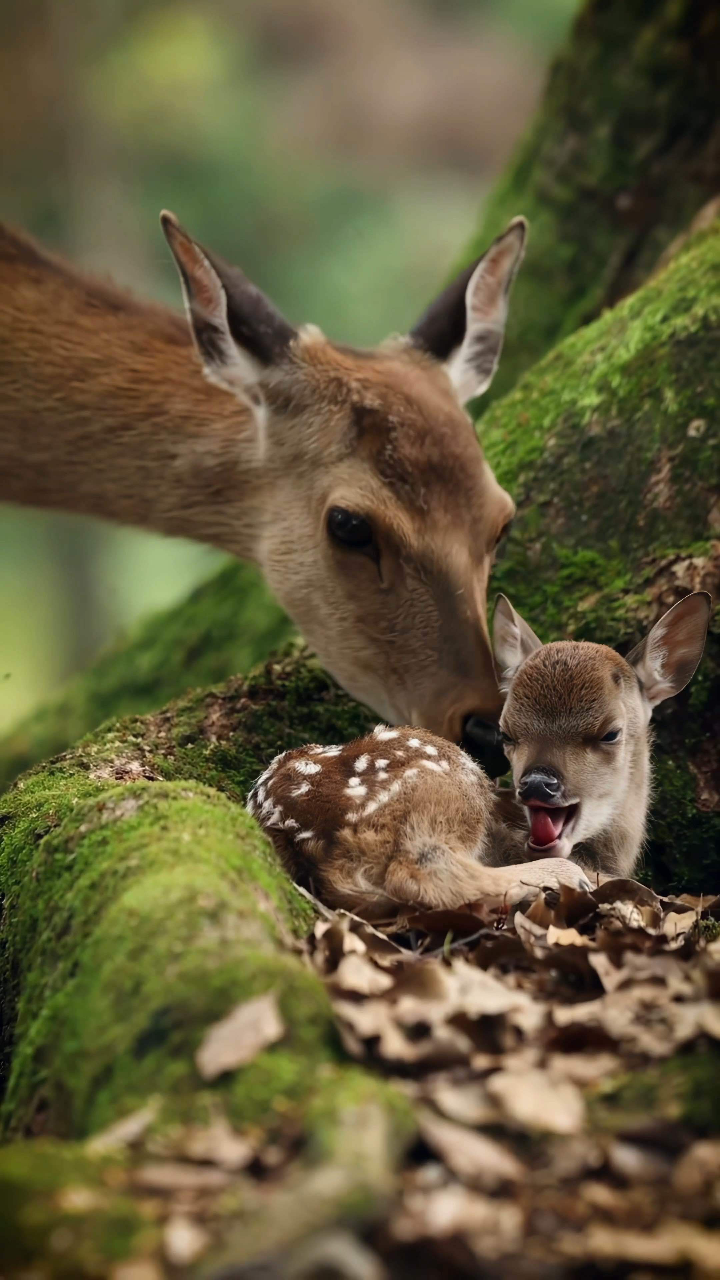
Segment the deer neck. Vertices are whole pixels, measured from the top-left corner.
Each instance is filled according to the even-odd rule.
[[[0,229],[0,500],[97,516],[167,534],[188,537],[215,545],[243,558],[255,559],[265,476],[258,456],[253,413],[233,396],[204,382],[183,318],[161,308],[144,305],[111,288],[85,278],[43,254],[28,241]]]

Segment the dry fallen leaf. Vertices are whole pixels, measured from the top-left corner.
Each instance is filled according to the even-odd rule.
[[[442,1158],[449,1169],[462,1181],[481,1190],[492,1192],[509,1183],[515,1184],[523,1180],[525,1173],[524,1167],[514,1154],[493,1139],[466,1127],[441,1118],[427,1111],[419,1116],[420,1133],[428,1145]]]
[[[542,1130],[558,1134],[576,1134],[582,1130],[585,1120],[585,1105],[581,1092],[571,1081],[554,1079],[548,1072],[540,1069],[506,1070],[497,1072],[488,1079],[487,1088],[490,1095],[501,1107],[506,1117],[520,1126],[532,1130]]]
[[[145,1106],[122,1118],[88,1140],[86,1144],[86,1151],[93,1155],[100,1155],[132,1145],[140,1140],[157,1117],[160,1107],[160,1099],[151,1099]]]
[[[221,1169],[200,1166],[173,1161],[158,1161],[140,1166],[132,1172],[133,1183],[142,1190],[159,1193],[192,1192],[210,1192],[224,1189],[230,1182],[230,1175]]]
[[[256,1145],[244,1136],[235,1132],[224,1117],[218,1116],[209,1126],[192,1126],[183,1133],[180,1145],[183,1157],[196,1162],[215,1164],[228,1171],[237,1171],[247,1166],[256,1155]]]
[[[285,1027],[279,1012],[274,994],[270,992],[237,1005],[225,1018],[208,1028],[196,1053],[195,1060],[199,1074],[205,1081],[212,1081],[222,1074],[249,1063],[263,1050],[281,1039],[285,1033]]]
[[[199,1259],[209,1246],[211,1237],[197,1222],[183,1214],[174,1214],[166,1221],[163,1231],[163,1249],[168,1262],[177,1267],[189,1266]]]
[[[391,1230],[396,1239],[406,1241],[437,1237],[446,1237],[466,1233],[480,1239],[484,1238],[489,1248],[511,1250],[517,1247],[522,1236],[523,1218],[521,1209],[513,1202],[483,1195],[454,1183],[431,1191],[412,1191],[406,1194],[399,1210],[390,1222]]]

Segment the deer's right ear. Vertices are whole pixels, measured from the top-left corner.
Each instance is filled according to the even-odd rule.
[[[500,593],[496,601],[493,623],[493,646],[499,685],[502,691],[506,692],[512,679],[526,658],[537,649],[542,647],[542,643],[522,617],[516,611],[506,597]]]
[[[711,597],[706,591],[690,593],[678,602],[659,620],[646,637],[627,657],[628,663],[633,666],[640,681],[644,698],[650,710],[660,702],[677,694],[689,683],[701,659],[705,643],[712,607]]]
[[[257,382],[268,367],[282,360],[296,332],[267,299],[245,276],[241,270],[226,263],[200,246],[181,226],[173,214],[163,210],[161,224],[179,271],[186,308],[193,338],[209,379],[227,389],[242,392]]]
[[[461,403],[480,395],[488,388],[496,371],[503,345],[510,291],[524,254],[528,224],[524,217],[516,217],[483,255],[462,272],[429,307],[409,335],[412,342],[444,363]]]

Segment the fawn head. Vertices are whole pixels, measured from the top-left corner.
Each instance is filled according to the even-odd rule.
[[[601,870],[629,875],[641,847],[649,796],[650,768],[650,719],[654,706],[680,692],[691,679],[703,653],[711,606],[709,594],[698,591],[683,598],[660,619],[645,638],[626,658],[602,644],[567,641],[544,645],[503,595],[498,600],[492,629],[500,683],[508,691],[501,719],[501,729],[518,797],[525,808],[529,824],[528,855],[571,857],[574,846],[599,840],[602,853],[595,861]]]
[[[486,621],[487,583],[495,551],[514,514],[514,505],[485,461],[464,404],[488,388],[500,358],[510,289],[525,249],[526,223],[520,217],[439,296],[407,336],[392,339],[366,352],[331,343],[313,326],[294,329],[241,272],[199,246],[168,213],[161,220],[180,273],[192,335],[206,376],[238,399],[245,424],[251,418],[254,491],[248,500],[257,506],[257,558],[270,586],[327,668],[349,692],[391,722],[416,724],[457,741],[470,717],[481,739],[484,721],[497,722],[501,706]]]

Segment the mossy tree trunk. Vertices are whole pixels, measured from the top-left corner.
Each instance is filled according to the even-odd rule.
[[[504,356],[490,396],[483,403],[499,398],[516,383],[518,376],[562,338],[638,287],[652,271],[660,256],[706,202],[720,193],[720,136],[717,113],[717,69],[720,64],[720,12],[713,0],[591,0],[581,9],[566,45],[554,63],[541,107],[514,160],[488,202],[476,236],[467,251],[468,260],[515,215],[523,212],[532,224],[528,251],[514,291]]]

